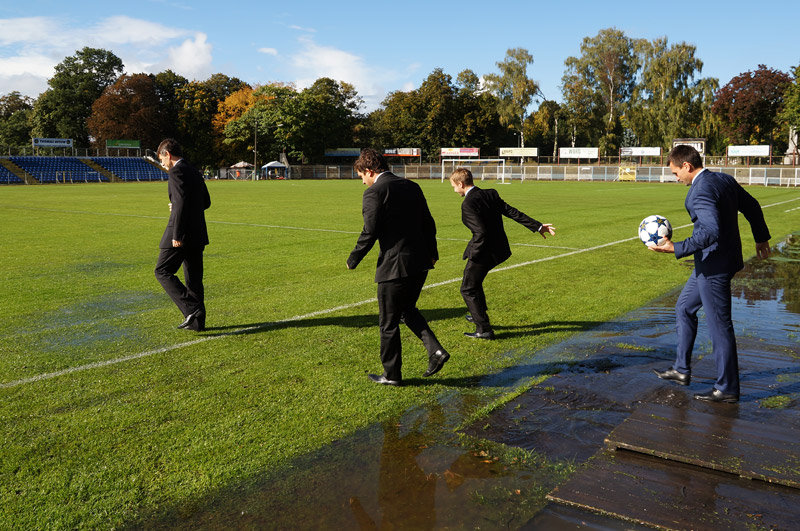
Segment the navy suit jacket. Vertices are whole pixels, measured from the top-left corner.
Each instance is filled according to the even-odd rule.
[[[204,210],[210,207],[210,196],[204,180],[200,172],[182,158],[168,171],[168,192],[170,201],[172,205],[168,224],[163,234],[159,247],[163,249],[173,247],[172,240],[180,241],[184,247],[201,247],[209,244],[207,229],[204,214]]]
[[[757,243],[768,241],[770,236],[760,205],[733,177],[727,174],[705,170],[694,178],[685,201],[685,206],[694,225],[692,236],[686,240],[674,243],[675,256],[679,259],[694,254],[695,269],[698,274],[709,275],[727,273],[732,275],[743,268],[742,249],[737,212],[741,212],[750,224],[753,236]]]
[[[493,267],[503,262],[511,256],[511,249],[504,229],[502,216],[506,216],[537,233],[542,227],[541,223],[507,204],[494,189],[481,189],[475,186],[469,190],[462,204],[462,222],[472,232],[472,236],[463,254],[463,259],[468,259]]]
[[[371,249],[376,241],[379,241],[380,250],[377,262],[375,281],[380,282],[411,276],[433,268],[434,261],[438,259],[435,223],[421,189],[417,183],[387,172],[380,175],[376,182],[365,190],[362,201],[362,210],[364,225],[355,247],[347,261],[348,268],[354,269]]]

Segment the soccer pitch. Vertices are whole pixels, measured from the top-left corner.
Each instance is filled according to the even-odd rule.
[[[452,358],[438,375],[423,380],[427,359],[420,342],[403,327],[405,387],[389,388],[369,383],[364,372],[380,372],[374,276],[377,245],[354,272],[344,265],[361,229],[361,181],[209,181],[212,205],[206,213],[211,243],[205,253],[207,331],[199,334],[175,329],[183,319],[153,276],[158,243],[168,218],[166,183],[17,186],[0,188],[1,289],[0,294],[0,521],[5,528],[132,526],[158,513],[190,514],[217,492],[245,488],[265,471],[279,472],[295,459],[366,426],[467,387],[484,399],[475,401],[475,410],[515,390],[480,386],[482,379],[529,357],[543,347],[629,311],[685,282],[691,268],[669,256],[648,251],[637,238],[638,223],[647,215],[660,214],[672,221],[676,241],[688,237],[692,230],[683,203],[687,189],[679,184],[553,182],[477,183],[497,189],[506,201],[534,218],[557,226],[557,236],[544,240],[508,219],[505,224],[514,255],[486,278],[485,289],[498,340],[486,343],[462,336],[469,328],[459,289],[469,231],[461,224],[460,199],[446,182],[420,181],[437,224],[440,260],[430,275],[418,305]],[[775,243],[800,227],[800,190],[783,188],[747,187],[760,202]],[[753,238],[745,220],[740,218],[745,258],[754,254]]]

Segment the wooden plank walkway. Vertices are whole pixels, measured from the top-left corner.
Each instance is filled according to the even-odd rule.
[[[760,480],[800,488],[800,431],[784,425],[761,424],[731,417],[653,404],[644,404],[610,433],[605,442],[613,448],[622,448],[662,458],[738,475],[744,478]]]
[[[714,530],[777,529],[797,529],[800,503],[800,490],[780,485],[744,479],[734,475],[622,450],[603,449],[592,459],[588,467],[548,495],[548,500],[577,507],[643,525],[672,529]]]

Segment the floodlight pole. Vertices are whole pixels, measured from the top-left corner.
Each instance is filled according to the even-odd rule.
[[[254,156],[253,171],[253,175],[252,180],[256,180],[257,157],[257,117],[254,111]]]

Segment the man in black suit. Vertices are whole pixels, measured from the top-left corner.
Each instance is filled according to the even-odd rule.
[[[355,269],[377,240],[380,247],[375,278],[378,285],[377,296],[379,308],[380,355],[384,370],[382,375],[368,374],[369,379],[378,384],[398,386],[402,384],[400,322],[404,322],[415,335],[421,339],[428,353],[428,367],[423,376],[430,376],[439,371],[450,356],[437,339],[416,305],[428,273],[438,259],[435,223],[431,215],[421,188],[415,183],[392,174],[383,156],[373,149],[363,150],[353,166],[367,188],[363,194],[362,209],[364,227],[347,261],[347,269]]]
[[[204,212],[210,205],[210,197],[204,180],[201,174],[183,158],[181,147],[175,139],[165,139],[158,147],[158,155],[161,163],[168,171],[168,185],[170,218],[160,243],[160,252],[155,270],[155,276],[168,294],[184,315],[184,320],[177,328],[204,331],[206,315],[204,301],[203,272],[203,248],[209,243]],[[182,264],[186,284],[184,285],[175,274]]]
[[[486,300],[482,284],[489,271],[511,256],[510,246],[504,229],[502,216],[506,216],[545,238],[547,234],[555,235],[555,228],[550,224],[543,224],[505,203],[495,189],[482,189],[474,186],[472,173],[467,168],[457,168],[449,178],[455,192],[465,198],[462,204],[462,222],[473,233],[462,258],[467,260],[461,287],[461,293],[468,310],[467,320],[476,324],[476,332],[464,332],[468,337],[491,340],[495,337],[487,312]]]

